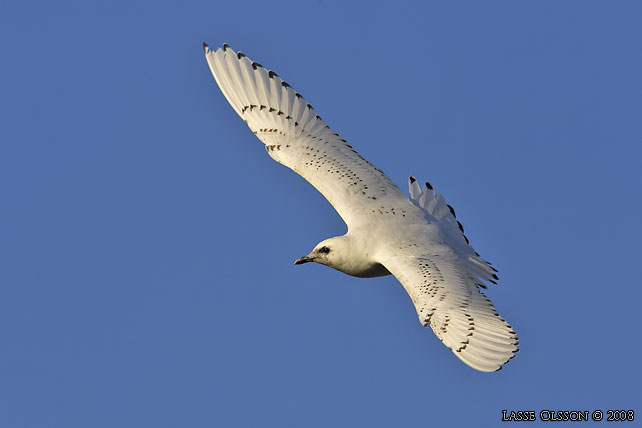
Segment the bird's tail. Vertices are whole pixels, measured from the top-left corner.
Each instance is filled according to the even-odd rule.
[[[459,247],[462,252],[467,255],[467,260],[464,260],[464,266],[470,275],[495,284],[499,278],[496,274],[497,270],[491,266],[491,264],[480,257],[478,253],[473,249],[468,238],[464,233],[464,228],[461,222],[457,220],[454,208],[446,202],[442,194],[436,193],[429,182],[425,182],[424,186],[420,187],[415,177],[409,176],[409,186],[410,200],[417,206],[425,211],[429,220],[434,221],[438,221],[441,226],[443,231],[447,234],[453,244]],[[485,287],[481,281],[478,285]]]

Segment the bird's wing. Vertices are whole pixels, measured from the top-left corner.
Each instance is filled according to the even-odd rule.
[[[480,371],[489,372],[499,370],[518,350],[518,338],[510,325],[498,314],[490,300],[480,291],[481,279],[473,265],[462,262],[461,257],[447,243],[425,244],[435,239],[408,239],[389,242],[376,257],[402,284],[414,303],[421,324],[425,326],[430,325],[437,336],[455,355],[468,365]]]
[[[481,258],[479,254],[474,250],[465,234],[463,225],[457,220],[454,208],[448,204],[442,194],[436,193],[428,181],[421,188],[415,178],[411,176],[409,180],[409,189],[410,199],[424,214],[429,224],[438,225],[440,239],[450,247],[457,256],[458,264],[472,275],[478,279],[477,284],[483,288],[487,288],[482,281],[488,281],[495,284],[499,278],[496,274],[497,270],[492,267],[490,263]]]
[[[230,104],[263,143],[271,157],[299,174],[321,192],[337,211],[349,227],[370,223],[373,217],[421,217],[421,212],[403,195],[398,187],[382,172],[362,157],[343,139],[328,126],[306,100],[275,73],[254,62],[240,52],[236,52],[226,45],[213,50],[204,44],[206,58],[217,83]]]

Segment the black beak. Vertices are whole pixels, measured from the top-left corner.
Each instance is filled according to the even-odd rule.
[[[314,258],[308,256],[304,256],[294,261],[294,264],[297,265],[306,263],[315,261],[314,260]]]

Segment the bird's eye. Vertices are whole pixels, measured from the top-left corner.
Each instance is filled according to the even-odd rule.
[[[326,254],[330,252],[330,249],[328,247],[324,246],[322,247],[318,250],[320,252],[318,253],[322,253]]]

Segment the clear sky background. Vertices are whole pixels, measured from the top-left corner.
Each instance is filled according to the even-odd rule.
[[[340,2],[336,1],[55,1],[0,0],[0,427],[164,427],[499,426],[502,410],[634,409],[640,412],[640,245],[642,109],[642,3],[635,1]],[[521,337],[521,352],[500,372],[484,375],[465,366],[419,322],[410,300],[395,278],[356,279],[319,265],[292,265],[322,239],[346,232],[342,221],[325,199],[298,175],[272,161],[217,88],[201,49],[204,40],[214,47],[225,42],[275,71],[306,97],[330,125],[407,192],[407,175],[430,181],[455,208],[476,250],[500,270],[501,283],[487,293]]]

